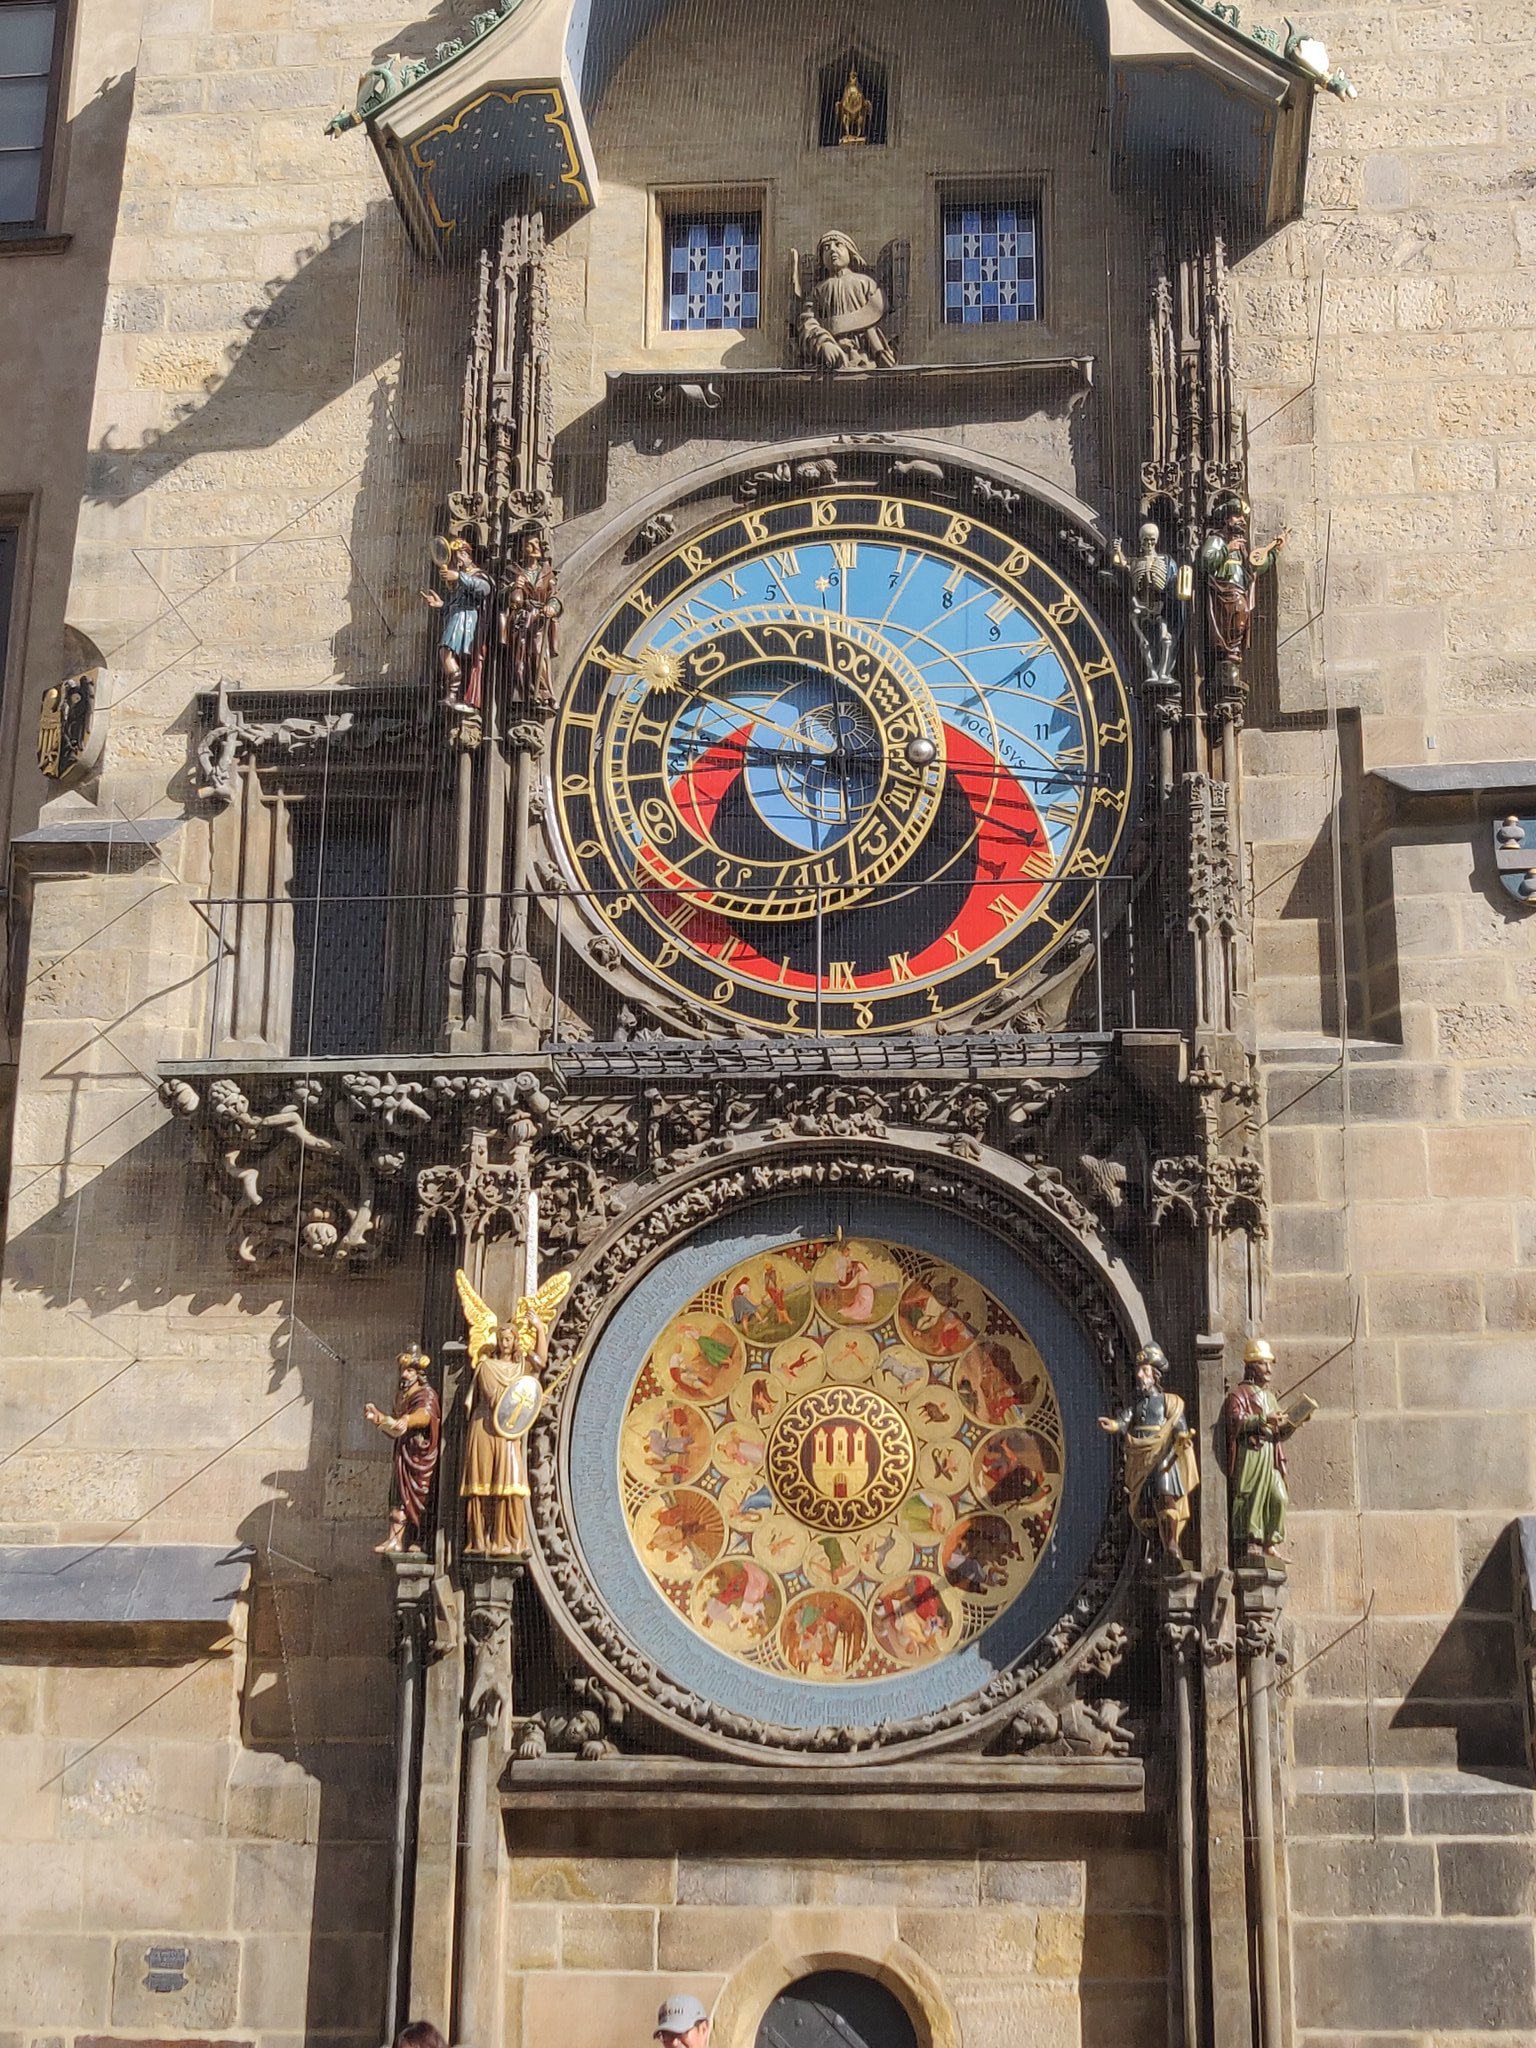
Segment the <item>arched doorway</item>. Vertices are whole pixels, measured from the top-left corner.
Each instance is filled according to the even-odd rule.
[[[843,1969],[814,1972],[789,1985],[774,1998],[759,2026],[755,2048],[918,2048],[916,2031],[905,2007],[889,1989],[872,1977]]]

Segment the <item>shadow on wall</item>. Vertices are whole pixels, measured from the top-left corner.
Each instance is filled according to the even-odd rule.
[[[332,222],[326,239],[303,251],[294,276],[268,280],[243,320],[250,338],[228,344],[228,368],[204,381],[204,398],[180,403],[175,425],[149,436],[135,449],[114,446],[115,427],[109,422],[89,463],[86,496],[94,503],[118,506],[162,481],[188,460],[202,455],[273,447],[368,375],[376,373],[393,350],[393,340],[379,331],[368,337],[357,316],[365,238],[362,222]]]
[[[1386,1659],[1402,1658],[1407,1686],[1389,1724],[1394,1731],[1448,1731],[1454,1740],[1456,1764],[1464,1769],[1517,1771],[1528,1779],[1530,1766],[1518,1693],[1521,1679],[1515,1634],[1516,1605],[1511,1542],[1508,1532],[1492,1543],[1488,1556],[1467,1587],[1459,1609],[1444,1628],[1437,1622],[1376,1623],[1377,1634],[1388,1633],[1380,1649]],[[1384,1692],[1404,1681],[1389,1669],[1381,1675]]]
[[[51,1522],[66,1536],[87,1520],[94,1541],[130,1543],[243,1540],[256,1552],[237,1742],[205,1744],[192,1767],[174,1741],[182,1724],[153,1706],[165,1674],[144,1673],[149,1705],[98,1744],[74,1774],[107,1785],[147,1771],[157,1789],[131,1831],[171,1843],[187,1833],[185,1809],[196,1808],[197,1830],[231,1844],[240,1960],[239,2010],[259,2009],[272,2030],[335,2048],[377,2048],[382,2026],[394,1791],[392,1621],[387,1575],[371,1551],[384,1530],[389,1446],[362,1416],[366,1399],[389,1405],[396,1353],[415,1335],[420,1274],[410,1260],[361,1289],[337,1268],[287,1263],[232,1277],[222,1219],[212,1208],[183,1125],[160,1128],[19,1233],[7,1252],[9,1360],[27,1380],[26,1426],[7,1428],[6,1537],[30,1542]],[[163,2020],[173,2033],[207,2026],[201,2008],[178,2014],[174,1987],[163,1998]]]

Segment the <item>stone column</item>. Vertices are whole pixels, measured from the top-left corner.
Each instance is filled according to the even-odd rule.
[[[513,726],[509,740],[516,752],[512,796],[512,842],[510,872],[510,896],[504,923],[506,949],[500,1039],[519,1048],[536,1044],[541,977],[529,953],[529,933],[532,920],[529,894],[532,878],[531,841],[537,771],[547,745],[547,728],[539,719],[524,719]]]
[[[1193,1707],[1193,1674],[1198,1668],[1202,1638],[1199,1617],[1200,1575],[1195,1572],[1182,1572],[1157,1582],[1159,1636],[1163,1654],[1164,1699],[1168,1712],[1174,1767],[1172,1790],[1173,1816],[1172,1858],[1177,1914],[1176,2004],[1172,2004],[1170,2038],[1181,2048],[1201,2048],[1202,1976],[1199,1943],[1200,1913],[1198,1904]]]
[[[1261,1563],[1237,1567],[1235,1575],[1238,1599],[1238,1642],[1249,1802],[1252,1888],[1249,1902],[1258,1963],[1259,2048],[1284,2048],[1284,2030],[1275,1809],[1274,1749],[1276,1726],[1274,1685],[1279,1618],[1286,1594],[1286,1573],[1274,1565]]]
[[[390,1926],[386,1992],[386,2032],[392,2038],[406,2022],[411,2001],[410,1926],[413,1905],[419,1789],[419,1735],[421,1719],[422,1678],[429,1635],[431,1590],[434,1568],[431,1556],[420,1551],[389,1554],[385,1560],[392,1571],[396,1630],[397,1684],[397,1783],[392,1861]]]
[[[482,2048],[490,2040],[493,2015],[488,1994],[485,1951],[495,1820],[493,1794],[495,1778],[505,1758],[506,1734],[512,1706],[513,1600],[524,1566],[519,1560],[468,1557],[464,1560],[469,1654],[465,1706],[465,1743],[454,2040]]]

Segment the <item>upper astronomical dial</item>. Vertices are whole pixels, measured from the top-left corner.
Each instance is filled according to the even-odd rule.
[[[986,524],[928,503],[856,490],[739,512],[654,562],[588,646],[560,717],[553,766],[558,838],[589,913],[691,1022],[738,1020],[773,1030],[904,1028],[967,1010],[1037,964],[1089,910],[1127,824],[1133,781],[1131,716],[1114,657],[1084,602],[1030,549]]]

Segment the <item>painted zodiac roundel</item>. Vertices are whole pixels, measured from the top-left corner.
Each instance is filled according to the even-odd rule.
[[[1046,1551],[1065,1485],[1065,1437],[1056,1391],[1037,1346],[995,1297],[955,1266],[896,1242],[836,1238],[784,1243],[721,1272],[666,1323],[633,1379],[620,1432],[618,1485],[632,1549],[655,1592],[704,1643],[764,1673],[815,1684],[879,1681],[937,1663],[979,1638],[1022,1594]]]
[[[605,621],[580,660],[553,735],[549,819],[582,916],[684,1027],[838,1033],[910,1029],[964,1014],[1037,969],[1093,909],[1095,881],[1114,869],[1135,793],[1132,710],[1113,653],[1086,600],[1026,546],[983,521],[935,504],[860,487],[740,510],[654,558]]]

